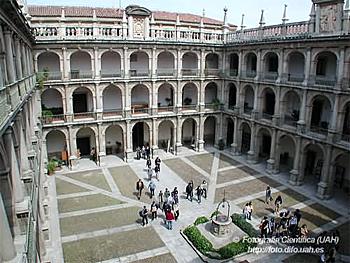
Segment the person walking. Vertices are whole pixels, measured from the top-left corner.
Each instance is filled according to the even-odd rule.
[[[282,204],[282,199],[281,195],[278,195],[275,201],[275,213],[278,215],[280,208]]]
[[[147,143],[145,150],[146,155],[147,159],[150,159],[150,148],[148,144]]]
[[[160,209],[163,210],[163,202],[164,204],[163,199],[163,193],[161,189],[158,195],[158,204]]]
[[[156,188],[156,184],[152,181],[154,180],[151,180],[148,187],[150,191],[150,198],[152,199],[155,194],[154,192]]]
[[[309,232],[306,224],[303,224],[300,229],[300,237],[302,238],[306,238],[308,236]]]
[[[145,159],[146,159],[146,153],[145,146],[142,146],[141,150],[142,158]]]
[[[176,222],[179,217],[179,207],[178,203],[174,203],[173,206],[173,208],[175,220]]]
[[[146,163],[146,167],[149,169],[151,169],[151,162],[150,158],[147,158]]]
[[[171,194],[173,197],[175,205],[176,204],[179,202],[178,193],[177,187],[176,186]]]
[[[152,168],[148,168],[147,173],[148,179],[151,180],[153,175],[153,171]]]
[[[191,182],[190,181],[186,187],[186,194],[187,194],[186,198],[192,202],[193,194],[193,183]]]
[[[159,181],[160,168],[157,166],[155,166],[154,171],[155,171],[156,179]]]
[[[261,232],[260,237],[263,238],[267,238],[268,232],[268,226],[269,222],[267,216],[264,216],[261,222],[259,227],[260,229],[260,234]]]
[[[299,226],[299,223],[301,219],[302,215],[300,211],[300,209],[296,209],[294,213],[294,216],[296,216],[297,222],[297,226]]]
[[[169,188],[166,188],[164,194],[164,202],[167,203],[168,201],[169,196],[171,195],[169,190],[167,189]]]
[[[148,224],[148,211],[145,205],[144,207],[140,212],[140,214],[142,218],[142,225],[144,226]]]
[[[155,167],[158,167],[159,169],[160,172],[160,166],[161,160],[158,155],[155,160]]]
[[[151,205],[150,209],[152,216],[152,221],[157,218],[157,211],[158,207],[155,201],[153,201]]]
[[[248,205],[247,209],[248,215],[248,219],[251,220],[252,213],[253,211],[253,207],[252,202],[249,202]]]
[[[203,191],[203,195],[206,200],[207,196],[208,184],[205,179],[204,181],[203,179],[202,185],[201,183],[201,187]]]
[[[171,210],[167,210],[169,211],[166,211],[166,219],[167,225],[169,230],[172,230],[172,224],[174,219],[174,215]]]
[[[270,204],[268,203],[273,200],[271,191],[271,187],[269,185],[266,187],[265,202],[266,204]]]
[[[140,200],[142,192],[142,191],[144,188],[144,184],[141,179],[139,179],[136,184],[136,189],[138,193],[137,196],[138,200]]]
[[[289,220],[289,225],[288,229],[291,236],[291,237],[295,237],[297,233],[297,218],[294,214]]]
[[[248,219],[249,217],[248,206],[249,208],[249,203],[246,203],[243,209],[243,215],[244,219]]]
[[[201,204],[201,198],[203,194],[203,191],[201,187],[199,185],[196,189],[197,200],[199,204],[200,202]]]
[[[141,158],[141,149],[139,145],[136,149],[137,156],[137,160],[140,160]]]

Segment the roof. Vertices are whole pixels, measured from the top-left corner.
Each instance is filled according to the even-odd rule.
[[[90,7],[66,6],[57,6],[35,5],[29,5],[28,10],[29,14],[33,17],[60,17],[63,9],[65,10],[65,17],[92,17],[94,9],[97,17],[106,18],[121,18],[123,14],[123,9],[112,8]],[[152,11],[155,20],[160,20],[176,22],[177,15],[179,15],[180,22],[186,22],[199,23],[202,17],[197,15],[185,13],[179,13],[160,11]],[[204,24],[221,25],[224,23],[222,21],[210,18],[204,17],[203,20]]]

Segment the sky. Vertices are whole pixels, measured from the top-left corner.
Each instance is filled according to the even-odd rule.
[[[26,0],[29,5],[39,4],[37,5],[84,6],[109,7],[120,7],[124,8],[129,5],[134,4],[142,6],[152,10],[157,10],[174,12],[189,13],[203,15],[203,8],[206,17],[214,18],[219,20],[223,20],[224,12],[224,7],[228,8],[227,18],[229,23],[240,26],[243,13],[245,16],[244,21],[244,25],[249,28],[258,27],[262,8],[264,11],[264,16],[266,25],[280,24],[283,13],[284,5],[287,4],[287,17],[290,22],[303,21],[308,20],[312,1],[310,0],[223,0],[74,0]]]

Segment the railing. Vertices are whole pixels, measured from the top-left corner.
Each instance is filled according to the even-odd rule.
[[[134,106],[132,106],[131,110],[131,114],[150,114],[150,108],[147,107],[149,106],[144,107]]]
[[[182,105],[182,111],[196,110],[194,111],[196,111],[198,106],[196,105],[198,104],[190,104],[188,105]]]
[[[246,71],[242,71],[242,77],[245,78],[255,78],[257,76],[257,72],[253,70],[250,70]]]
[[[176,73],[174,68],[168,68],[170,69],[164,68],[162,69],[157,69],[156,72],[157,76],[164,76],[171,77],[175,76],[175,72]]]
[[[315,77],[315,84],[317,85],[330,86],[334,86],[336,83],[336,79],[335,77],[321,76],[319,76],[319,75]]]
[[[3,122],[4,122],[11,112],[11,105],[9,96],[7,93],[7,89],[6,87],[2,87],[4,88],[0,89],[0,127],[1,127]]]
[[[218,110],[222,110],[223,108],[223,104],[213,103],[205,103],[205,109],[210,110],[214,110],[214,111]]]
[[[284,124],[295,127],[297,126],[297,121],[299,120],[297,120],[291,116],[289,115],[285,115],[284,118]]]
[[[64,122],[65,120],[65,115],[63,114],[56,114],[58,115],[47,116],[43,116],[41,117],[43,125],[44,124],[49,124],[55,122]]]
[[[70,79],[87,79],[92,78],[92,71],[71,71],[70,74]]]
[[[341,134],[341,141],[346,141],[344,142],[350,143],[350,134]]]
[[[108,117],[123,116],[123,109],[112,109],[106,110],[105,108],[103,111],[103,117]]]
[[[79,113],[74,113],[74,119],[95,119],[96,116],[95,112],[83,112]]]
[[[314,125],[310,126],[310,131],[316,133],[326,135],[328,134],[328,129],[317,125]],[[328,123],[327,124],[328,126]]]
[[[263,119],[272,120],[273,116],[273,114],[265,112],[264,113],[263,111],[262,116]]]
[[[158,112],[173,112],[175,111],[175,107],[173,106],[159,106],[158,108]]]
[[[247,114],[251,114],[253,110],[253,107],[248,106],[244,106],[244,113]]]
[[[93,38],[94,36],[94,32],[93,27],[81,27],[77,26],[79,27],[66,27],[65,34],[66,37],[82,38],[86,39],[87,38]]]
[[[109,38],[114,39],[121,39],[123,36],[123,32],[121,27],[110,27],[104,26],[99,28],[98,29],[98,36],[109,39]]]
[[[206,68],[204,71],[205,75],[208,76],[218,76],[220,72],[220,70],[218,69],[210,69]]]
[[[303,74],[288,74],[287,81],[289,82],[293,82],[300,83],[304,81],[305,77],[305,75]]]
[[[46,80],[50,81],[51,80],[60,80],[62,79],[62,75],[61,71],[50,71],[46,72],[39,72],[37,73],[46,77]]]
[[[121,77],[123,72],[121,71],[113,72],[105,70],[101,70],[100,72],[101,78],[117,78]]]
[[[278,77],[278,72],[264,72],[263,77],[264,80],[271,81],[276,81]]]
[[[129,70],[129,73],[130,77],[149,77],[150,75],[150,71],[148,70],[137,70],[131,69],[133,70]]]
[[[238,69],[229,69],[228,74],[228,76],[233,76],[234,77],[238,76]]]
[[[198,76],[199,70],[197,69],[187,69],[183,68],[182,71],[182,76]]]

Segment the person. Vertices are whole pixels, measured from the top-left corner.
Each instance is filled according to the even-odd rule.
[[[309,232],[307,228],[307,225],[305,224],[303,224],[300,229],[300,236],[301,238],[306,237],[307,237]]]
[[[148,224],[148,211],[145,205],[144,208],[142,210],[140,216],[141,214],[142,220],[142,225],[144,226]]]
[[[159,208],[162,209],[163,209],[163,193],[161,189],[158,195],[158,200]]]
[[[150,158],[147,158],[146,163],[146,167],[147,165],[148,169],[151,169],[151,162]]]
[[[165,214],[166,214],[166,219],[167,225],[169,230],[172,230],[172,223],[173,223],[172,221],[174,220],[174,216],[171,210],[167,210]]]
[[[193,192],[193,183],[191,182],[190,181],[186,187],[186,194],[187,194],[186,198],[192,202]]]
[[[176,222],[179,216],[179,207],[178,203],[174,203],[173,206],[173,208],[175,220]]]
[[[157,165],[154,169],[155,171],[156,178],[159,182],[159,177],[160,169]]]
[[[91,150],[90,154],[91,156],[91,160],[93,160],[96,164],[97,162],[97,156],[95,148],[93,147]]]
[[[201,186],[201,187],[203,191],[203,195],[206,200],[207,197],[208,183],[207,184],[206,180],[203,180]]]
[[[196,189],[197,200],[199,204],[200,202],[201,204],[201,198],[203,194],[203,191],[201,187],[199,185]]]
[[[150,212],[151,210],[152,218],[152,222],[156,217],[157,219],[157,211],[158,207],[155,201],[153,201],[151,205]]]
[[[299,226],[299,222],[300,222],[302,216],[300,210],[301,209],[296,209],[294,213],[295,217],[296,215],[297,222],[297,226]]]
[[[164,202],[163,207],[163,212],[166,213],[166,212],[171,210],[171,206],[166,202]]]
[[[147,172],[148,176],[148,179],[151,180],[153,175],[153,171],[152,168],[148,168]]]
[[[260,224],[259,229],[260,227],[261,238],[267,238],[268,230],[268,226],[269,222],[267,216],[264,216]]]
[[[144,188],[144,184],[141,179],[139,179],[136,184],[136,189],[138,192],[137,196],[138,200],[140,200],[142,192],[142,191]]]
[[[150,198],[153,199],[151,198],[155,195],[154,192],[156,188],[156,184],[152,181],[154,180],[151,180],[148,187],[150,191]]]
[[[169,190],[167,189],[169,188],[166,188],[164,194],[164,202],[167,203],[168,201],[169,196],[171,195]]]
[[[268,204],[269,204],[269,202],[273,200],[271,191],[271,187],[268,185],[266,189],[265,199],[265,203]]]
[[[175,203],[174,200],[173,196],[171,195],[170,195],[167,200],[167,203],[171,206]]]
[[[282,199],[281,195],[278,195],[275,201],[275,213],[278,214],[279,212],[279,210],[282,204]]]
[[[275,220],[272,216],[269,221],[268,228],[268,233],[269,237],[272,237],[275,231],[275,227],[276,225]]]
[[[243,209],[243,215],[244,219],[248,219],[249,218],[249,214],[248,209],[249,203],[246,203]]]
[[[145,146],[142,146],[141,150],[142,158],[145,159],[146,159],[146,155]]]
[[[178,191],[176,186],[171,194],[173,197],[175,205],[176,204],[177,204],[179,200],[178,197]]]
[[[81,154],[80,149],[78,148],[76,152],[76,156],[79,160],[81,156]]]
[[[140,160],[141,158],[141,149],[139,145],[136,149],[137,156],[137,160]]]
[[[160,172],[160,166],[161,160],[158,155],[155,160],[155,167],[158,167],[159,169]]]
[[[145,152],[147,159],[150,159],[150,148],[148,144],[147,145],[145,149]]]
[[[289,232],[292,237],[295,237],[297,232],[297,218],[294,214],[289,220],[289,229],[288,227]]]
[[[248,215],[248,219],[251,220],[252,213],[253,211],[253,207],[252,202],[249,202],[247,208]]]

